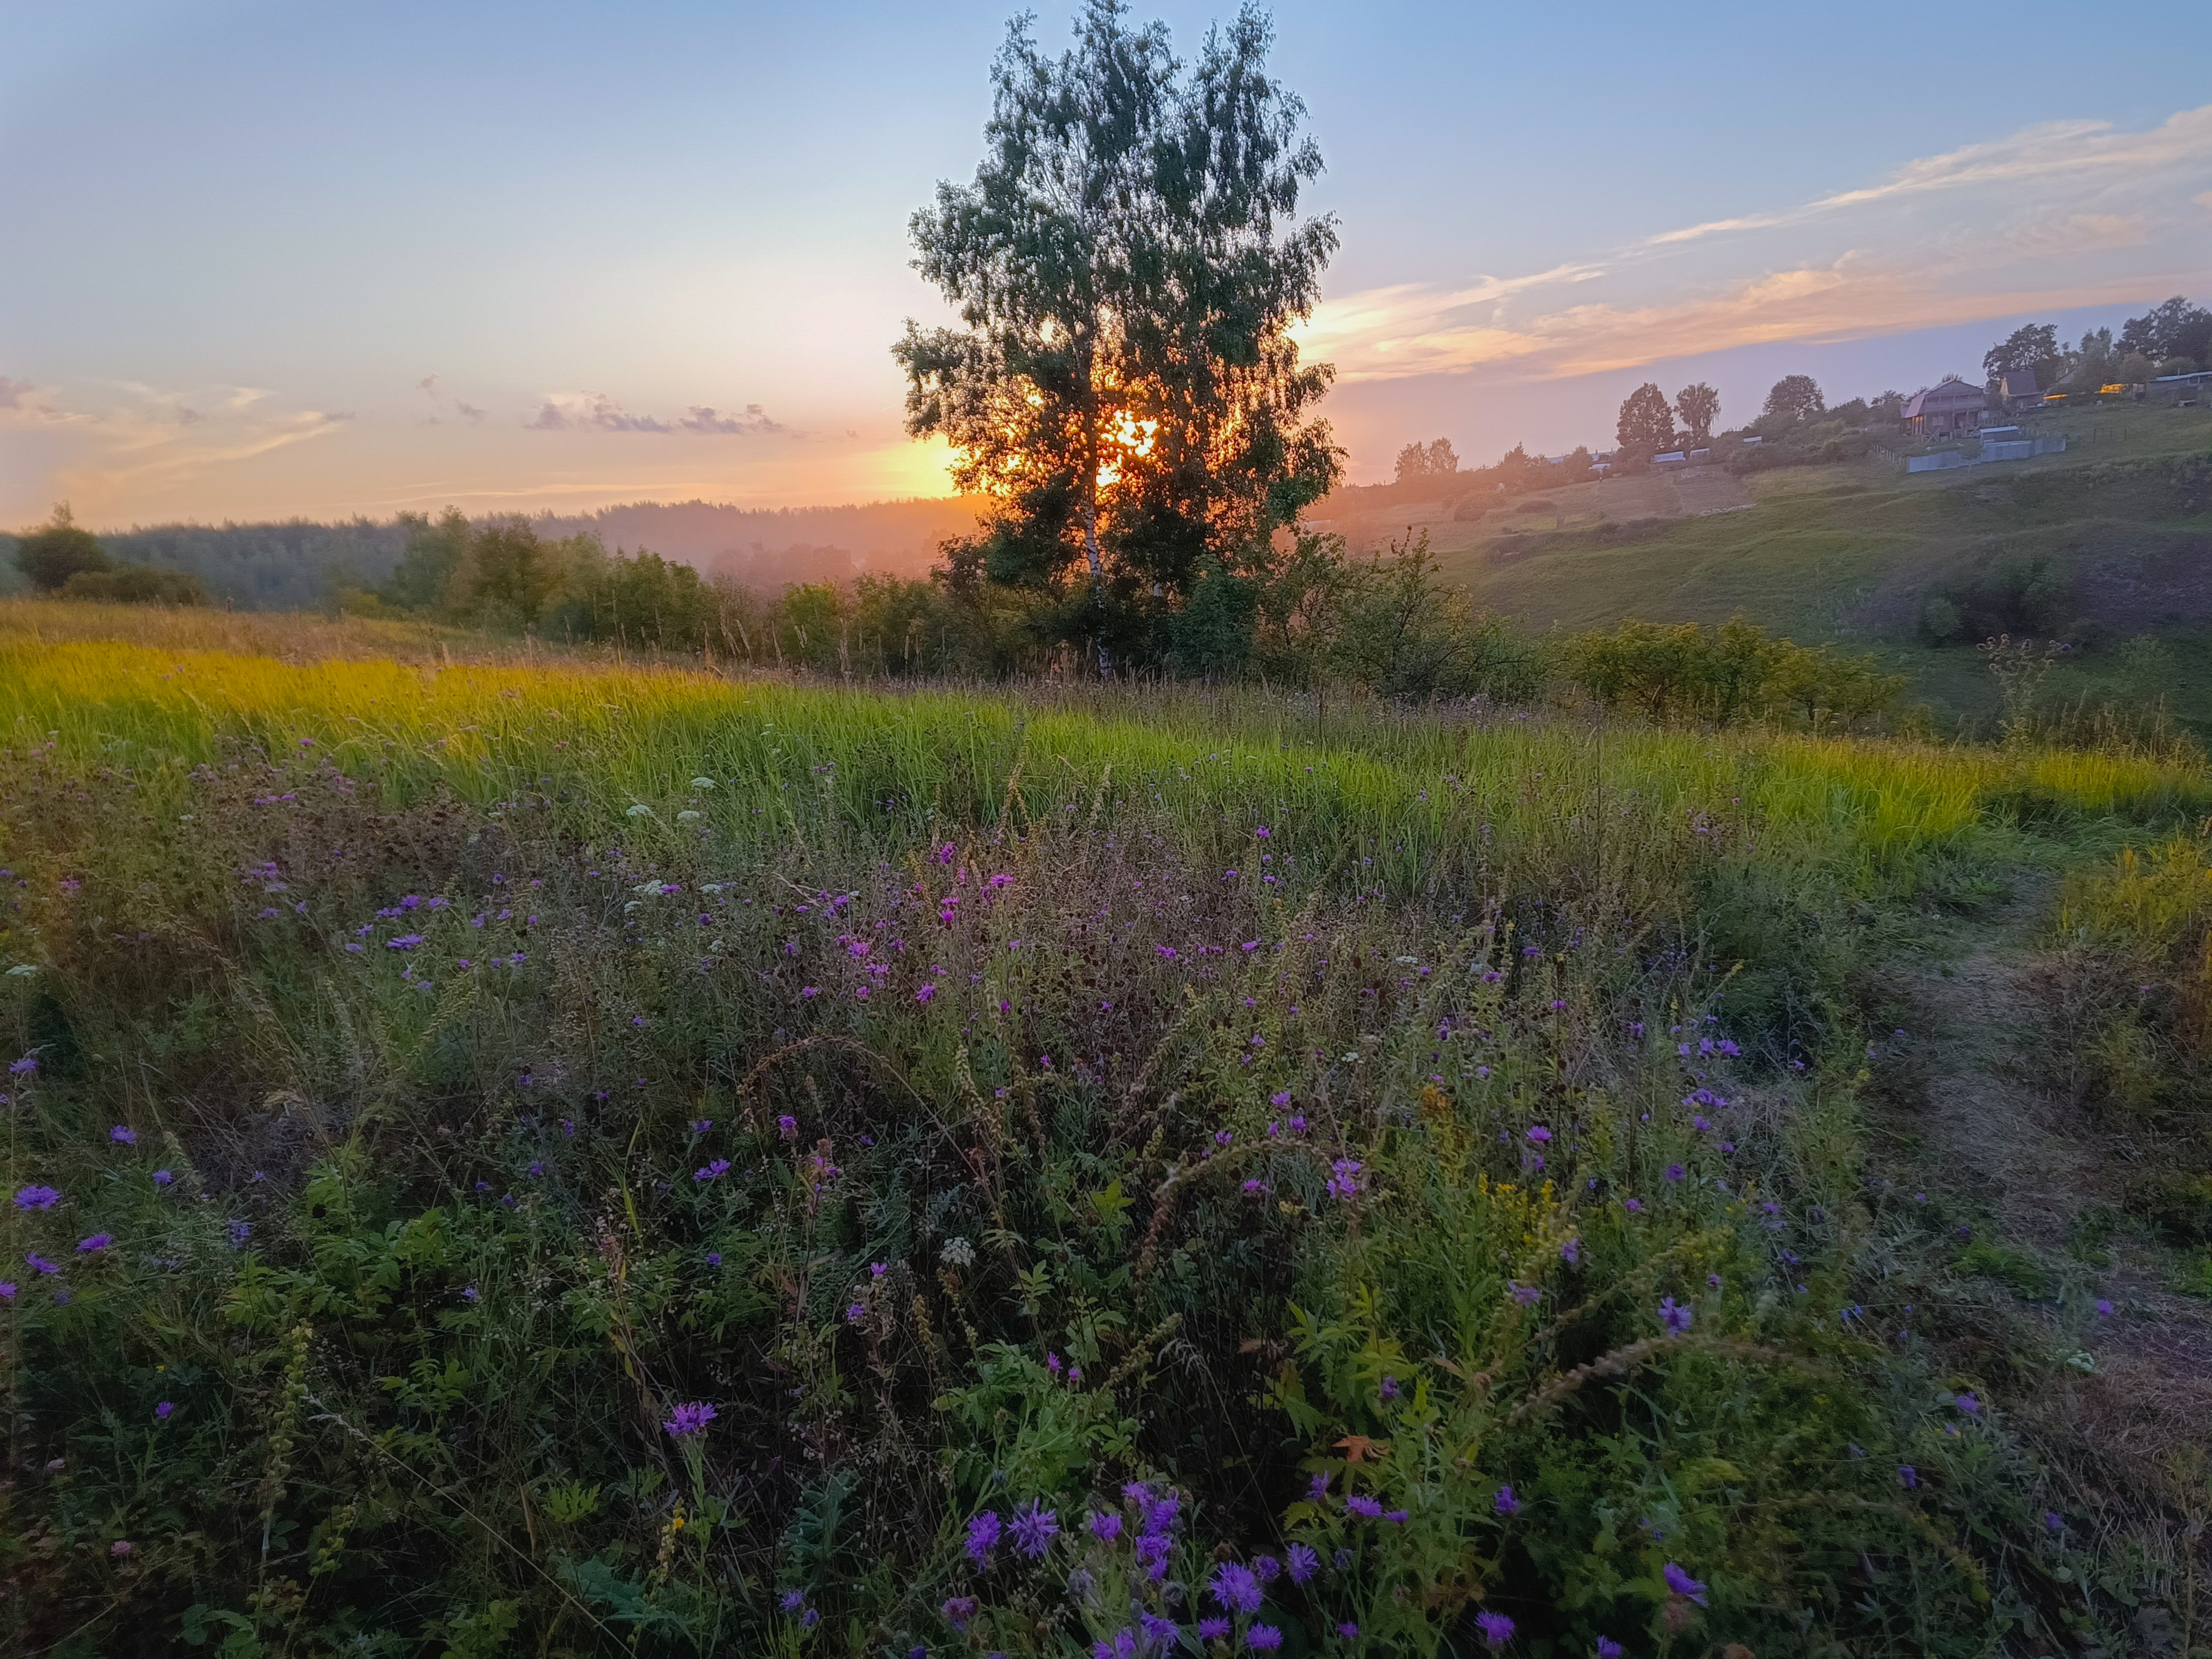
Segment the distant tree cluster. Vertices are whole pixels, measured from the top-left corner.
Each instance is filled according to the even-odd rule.
[[[1702,381],[1682,388],[1671,403],[1656,383],[1646,382],[1632,392],[1620,406],[1616,426],[1617,458],[1632,465],[1683,446],[1703,447],[1710,442],[1721,404],[1717,391]]]
[[[2109,327],[2085,331],[2071,347],[2063,344],[2055,324],[2025,324],[1991,347],[1983,359],[1984,372],[1991,380],[2021,371],[2033,375],[2038,391],[2091,395],[2107,385],[2139,386],[2162,375],[2186,374],[2212,367],[2212,312],[2179,295],[2124,322],[2117,339]]]
[[[1460,461],[1449,439],[1440,436],[1427,443],[1412,442],[1400,450],[1395,461],[1395,480],[1398,484],[1419,483],[1451,480],[1460,472]]]
[[[116,603],[160,603],[191,605],[205,604],[205,594],[196,575],[169,568],[113,559],[100,539],[76,524],[69,505],[58,504],[48,524],[25,531],[17,538],[15,564],[36,591],[67,599]]]

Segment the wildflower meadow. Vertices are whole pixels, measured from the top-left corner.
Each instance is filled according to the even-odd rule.
[[[2086,1290],[2052,1294],[2008,1336],[1962,1346],[1948,1273],[1967,1199],[1934,1198],[1871,1115],[1915,1038],[1887,1017],[1886,976],[1926,916],[1970,908],[1999,862],[2167,842],[2212,805],[2202,769],[2137,757],[1636,725],[1548,708],[1318,707],[1255,691],[875,689],[558,661],[498,665],[195,649],[134,622],[135,640],[11,641],[0,648],[0,1018],[8,1047],[0,1383],[8,1422],[0,1628],[26,1654],[1006,1656],[1934,1654],[2124,1651],[2146,1607],[2179,1630],[2194,1607],[2158,1540],[2182,1523],[2152,1498],[2084,1513],[2051,1444],[2015,1419],[2104,1317]],[[2187,850],[2169,914],[2202,915],[2203,857]]]

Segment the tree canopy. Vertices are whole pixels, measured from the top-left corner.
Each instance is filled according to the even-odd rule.
[[[1674,447],[1674,440],[1672,409],[1667,398],[1656,384],[1647,382],[1637,388],[1620,405],[1617,427],[1617,441],[1621,449],[1645,458]]]
[[[1687,442],[1693,446],[1702,447],[1709,442],[1718,412],[1720,400],[1718,392],[1707,383],[1698,382],[1685,387],[1676,395],[1674,408],[1682,424]]]
[[[106,572],[111,567],[111,559],[97,538],[76,524],[68,503],[58,504],[47,525],[24,532],[19,540],[15,557],[18,567],[37,589],[47,592],[59,591],[76,574]]]
[[[1401,484],[1453,477],[1460,471],[1460,461],[1449,439],[1439,437],[1425,444],[1417,442],[1406,445],[1396,455],[1395,481]]]
[[[2172,358],[2188,358],[2199,367],[2212,366],[2212,312],[2190,302],[2185,296],[2176,295],[2152,308],[2147,314],[2125,321],[2118,343],[2122,352],[2139,354],[2154,364]]]
[[[948,580],[1027,590],[1038,627],[1062,640],[1090,641],[1102,664],[1172,654],[1179,616],[1203,585],[1257,580],[1274,560],[1274,535],[1337,482],[1342,462],[1326,425],[1307,413],[1333,378],[1326,365],[1301,364],[1289,329],[1310,312],[1338,236],[1333,218],[1297,218],[1299,190],[1322,168],[1299,101],[1266,72],[1272,25],[1249,4],[1186,66],[1173,56],[1164,26],[1130,27],[1123,0],[1089,0],[1076,26],[1074,48],[1054,58],[1040,53],[1026,17],[1013,23],[993,70],[994,98],[985,157],[970,185],[945,184],[910,223],[918,269],[960,308],[961,326],[908,329],[893,351],[908,374],[908,430],[950,441],[958,487],[995,498],[998,512],[981,536],[951,547]]]
[[[1762,421],[1781,424],[1794,424],[1826,412],[1825,398],[1820,387],[1811,375],[1794,374],[1784,377],[1771,388],[1762,410]]]
[[[2039,387],[2053,381],[2062,356],[2055,325],[2024,325],[1985,353],[1982,365],[1991,380],[2006,374],[2025,371],[2033,374]]]

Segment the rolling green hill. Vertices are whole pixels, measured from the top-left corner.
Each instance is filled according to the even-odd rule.
[[[1406,526],[1427,532],[1446,568],[1492,609],[1543,625],[1580,629],[1631,617],[1656,621],[1718,621],[1739,613],[1808,644],[1832,641],[1880,653],[1912,682],[1941,724],[1988,718],[1997,702],[1974,647],[1984,629],[2065,640],[2069,647],[2045,684],[2046,699],[2126,704],[2159,697],[2200,734],[2212,731],[2212,410],[2135,408],[2038,417],[2034,430],[2068,435],[2069,451],[2027,461],[1905,476],[1893,459],[1776,470],[1738,480],[1723,474],[1612,481],[1544,492],[1470,520],[1415,506],[1398,508]],[[1928,602],[1958,598],[1962,629],[1940,647],[1928,639]],[[1373,538],[1374,526],[1346,525],[1356,541]]]

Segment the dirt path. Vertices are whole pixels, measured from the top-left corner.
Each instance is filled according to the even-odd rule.
[[[2045,928],[2057,883],[2047,871],[2017,870],[2009,896],[1996,908],[1931,938],[1919,964],[1894,982],[1908,1030],[1899,1087],[1888,1091],[1890,1127],[1907,1164],[1942,1186],[1955,1206],[1993,1218],[1985,1242],[2037,1257],[2055,1279],[2070,1278],[2088,1299],[2109,1301],[2114,1311],[2088,1327],[2090,1352],[2126,1356],[2184,1376],[2212,1376],[2212,1304],[2168,1289],[2169,1254],[2123,1218],[2136,1159],[2157,1156],[2154,1146],[2104,1127],[2053,1085],[2049,1048],[2063,1037],[2052,1028]]]

